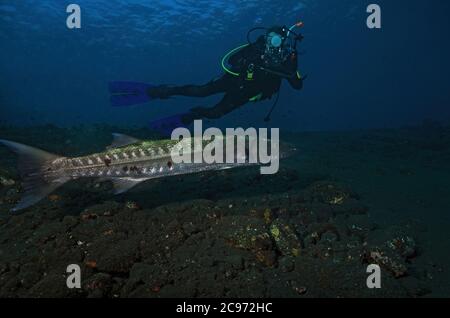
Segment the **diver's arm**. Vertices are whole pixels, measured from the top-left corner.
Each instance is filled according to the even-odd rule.
[[[231,56],[228,61],[228,63],[238,70],[242,71],[243,70],[247,68],[250,63],[255,63],[255,61],[259,58],[260,54],[261,53],[258,53],[260,50],[257,43],[256,44],[252,44],[245,47]]]
[[[298,61],[297,56],[295,53],[289,60],[287,67],[290,74],[293,74],[292,77],[287,78],[288,81],[292,88],[296,89],[297,90],[301,90],[303,87],[303,79],[304,79],[298,70]]]
[[[245,64],[247,57],[251,51],[251,49],[250,47],[246,47],[241,50],[237,52],[229,58],[228,63],[233,66],[238,68]]]
[[[250,44],[234,54],[229,58],[228,63],[233,66],[236,70],[241,71],[246,69],[250,63],[255,63],[259,60],[261,55],[263,51],[264,43],[264,37],[262,36],[255,42]]]

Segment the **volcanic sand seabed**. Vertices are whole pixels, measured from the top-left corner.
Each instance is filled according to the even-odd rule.
[[[124,195],[112,196],[110,183],[93,180],[79,180],[68,183],[40,203],[15,216],[7,213],[20,196],[20,184],[15,167],[15,157],[4,148],[0,148],[0,175],[3,185],[0,189],[0,296],[5,297],[346,297],[450,297],[449,217],[450,129],[435,125],[407,129],[326,133],[283,133],[284,140],[297,144],[298,153],[282,162],[280,172],[273,176],[261,176],[257,167],[149,181]],[[99,125],[64,129],[51,126],[26,128],[0,127],[0,137],[20,142],[65,155],[80,155],[102,150],[111,141],[111,131],[119,131],[142,138],[151,137],[145,129],[122,129]],[[65,285],[65,269],[71,263],[80,264],[82,269],[82,290],[69,290]],[[382,289],[367,290],[365,269],[368,263],[379,263],[382,268]]]

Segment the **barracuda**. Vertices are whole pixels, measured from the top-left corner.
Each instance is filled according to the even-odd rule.
[[[116,194],[124,193],[141,182],[156,178],[195,173],[205,171],[227,169],[242,166],[249,165],[248,161],[241,163],[173,163],[171,155],[173,151],[180,151],[181,143],[175,140],[143,141],[121,134],[113,134],[114,140],[112,145],[104,152],[81,157],[69,158],[51,154],[42,150],[14,142],[0,139],[0,144],[7,146],[19,156],[18,168],[22,178],[24,193],[21,199],[12,211],[18,211],[36,203],[69,180],[87,177],[94,177],[113,181]],[[182,142],[195,143],[194,137]],[[193,150],[191,156],[195,155]],[[202,145],[206,142],[202,140]]]

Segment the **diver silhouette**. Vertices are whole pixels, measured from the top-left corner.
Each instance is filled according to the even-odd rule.
[[[297,43],[302,40],[303,36],[294,32],[293,28],[303,26],[302,21],[289,28],[282,26],[276,26],[269,28],[254,28],[249,31],[247,37],[248,43],[238,47],[226,54],[222,60],[222,66],[225,72],[222,76],[203,85],[170,86],[166,85],[154,86],[150,84],[133,82],[110,82],[111,102],[113,106],[125,106],[143,103],[156,99],[167,99],[173,96],[206,97],[224,92],[223,98],[213,107],[195,107],[184,113],[153,121],[149,126],[153,129],[169,135],[174,128],[189,126],[195,119],[217,119],[250,102],[255,102],[270,99],[277,93],[276,100],[265,121],[270,120],[270,115],[277,103],[282,80],[286,79],[294,89],[299,90],[303,89],[303,82],[306,77],[302,77],[298,69],[298,60]],[[257,30],[264,30],[265,34],[258,37],[253,43],[250,38],[252,32]]]

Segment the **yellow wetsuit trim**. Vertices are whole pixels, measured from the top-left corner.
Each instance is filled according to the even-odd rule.
[[[250,102],[254,102],[259,101],[262,97],[262,93],[259,94],[249,99]]]

